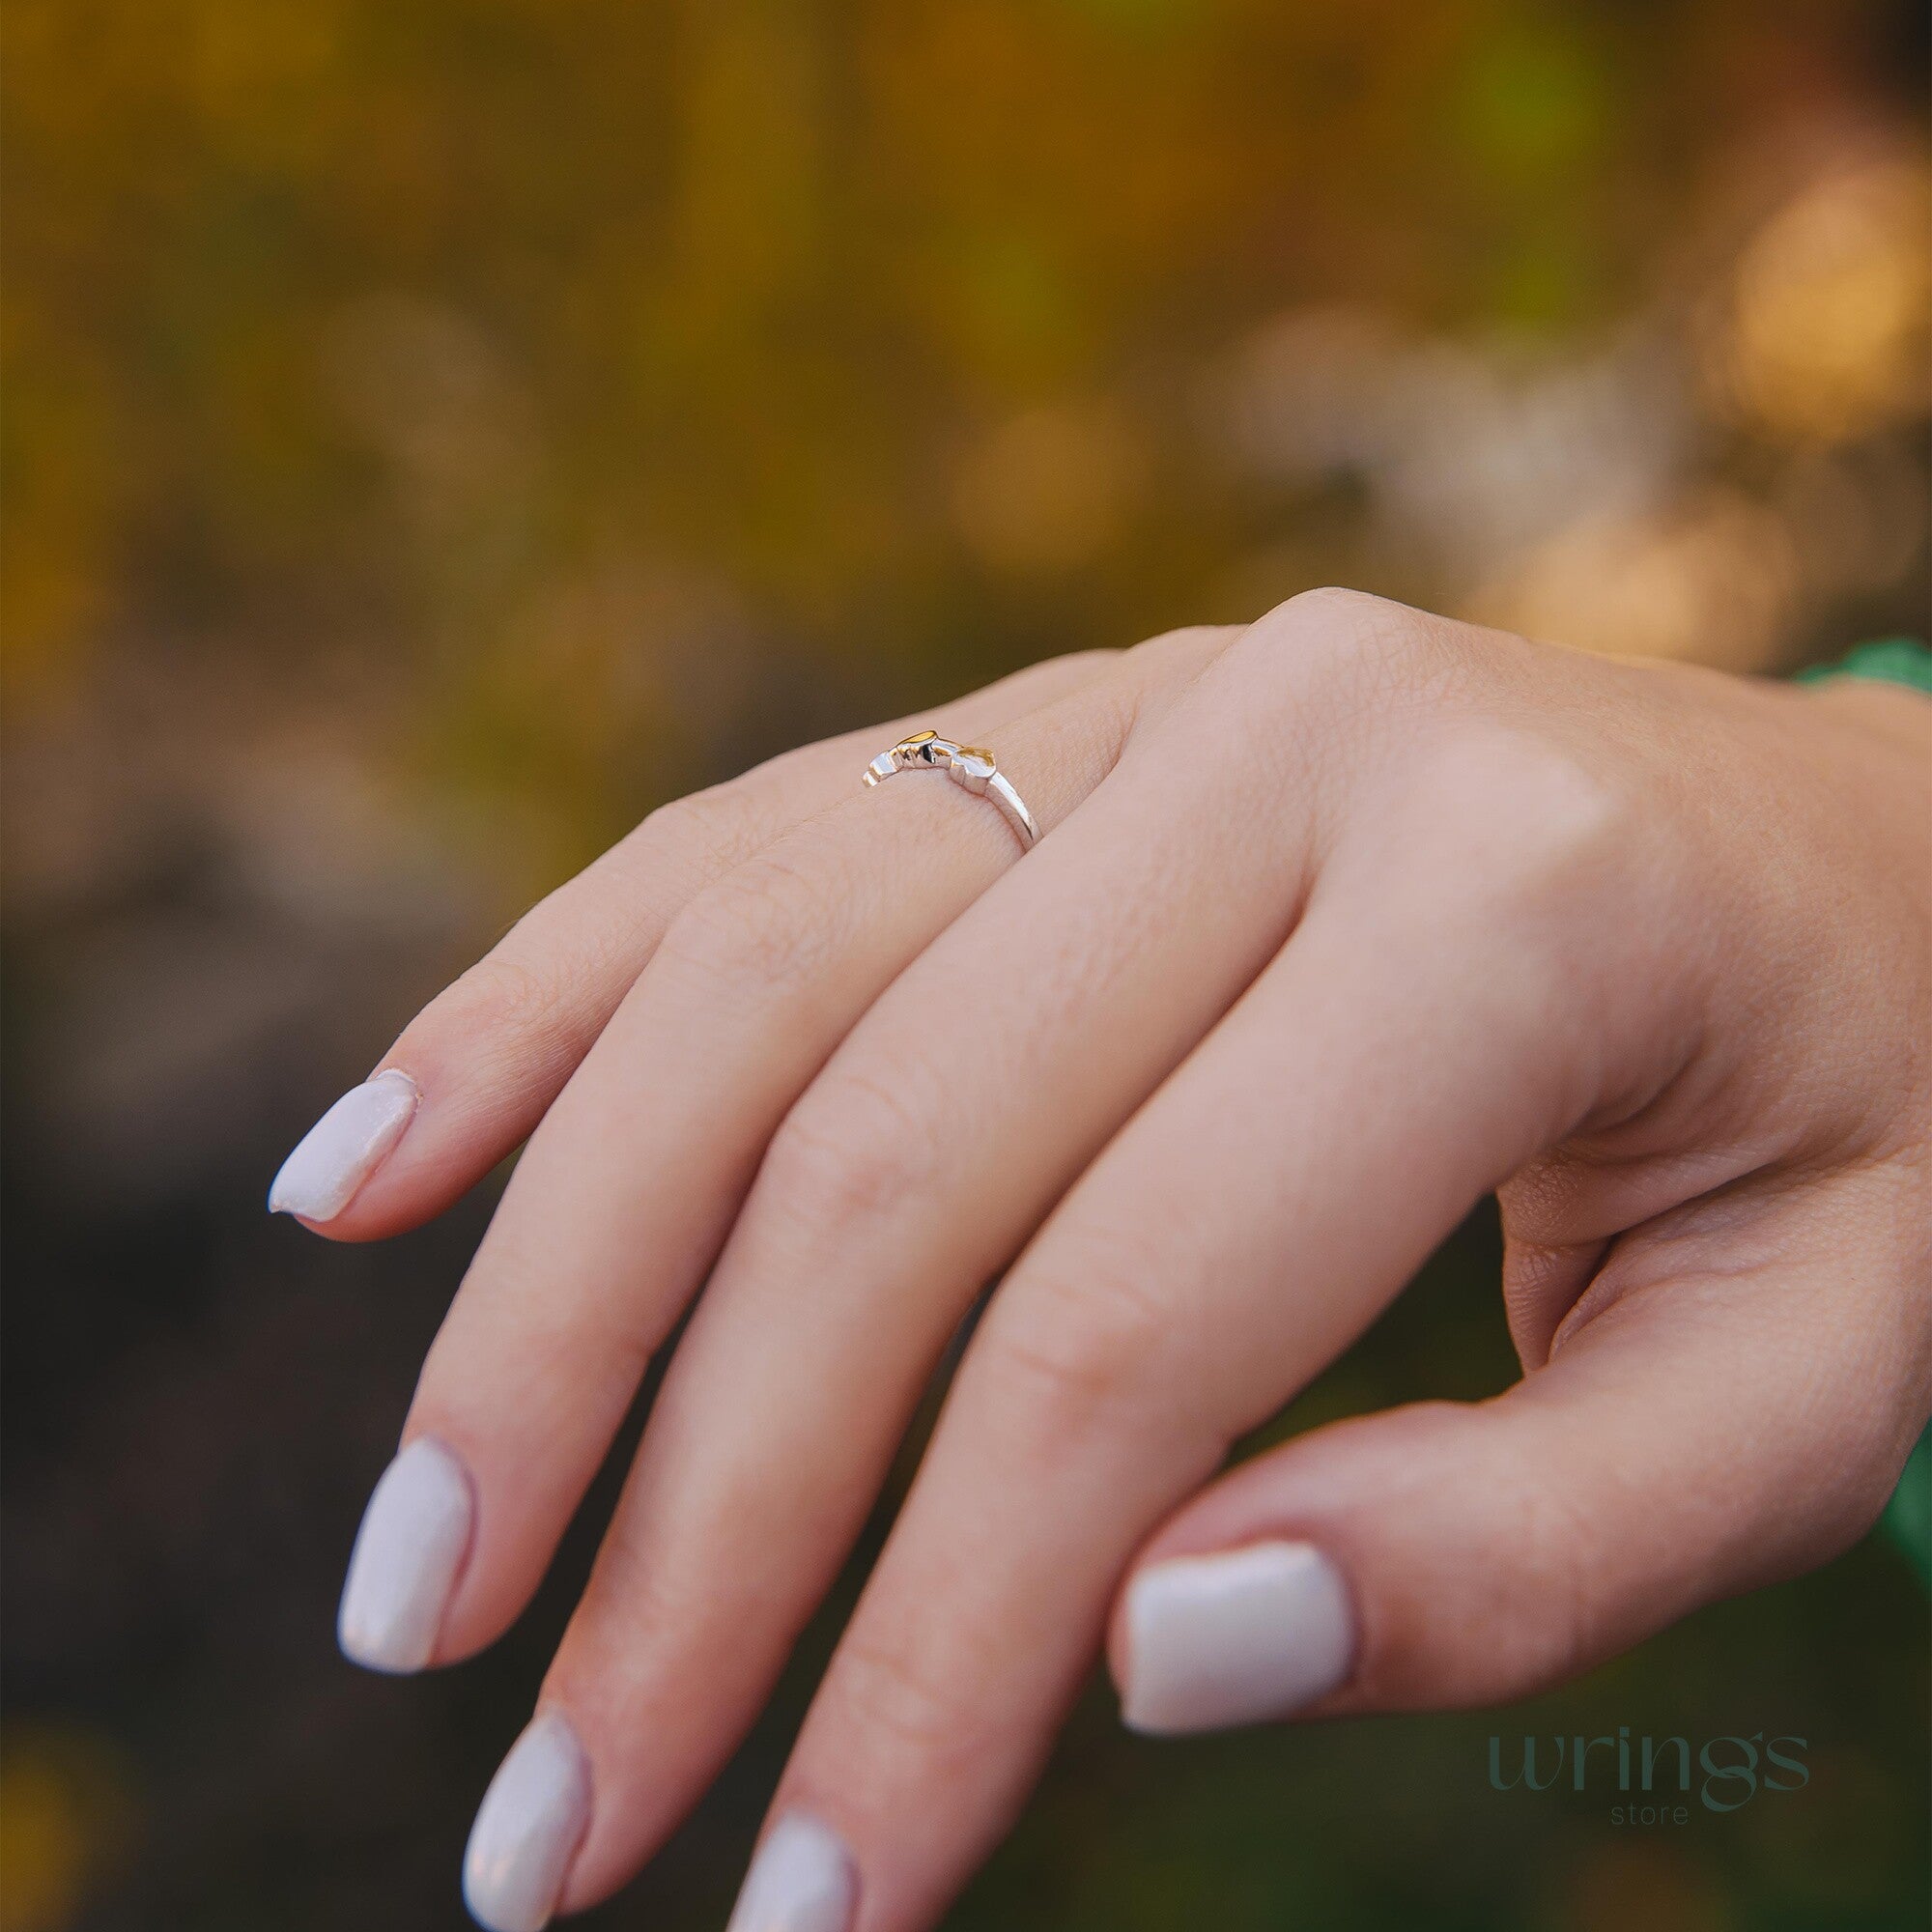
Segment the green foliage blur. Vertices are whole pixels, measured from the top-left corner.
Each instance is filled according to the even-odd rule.
[[[488,1200],[384,1250],[327,1248],[260,1213],[279,1155],[411,1012],[527,903],[661,802],[808,737],[912,710],[1040,656],[1255,614],[1298,589],[1338,581],[1582,646],[1777,672],[1925,622],[1928,264],[1923,10],[1861,0],[11,0],[0,18],[4,778],[5,1732],[0,1737],[0,1932],[455,1927],[462,1835],[586,1569],[611,1471],[535,1609],[493,1657],[421,1684],[369,1680],[335,1658],[331,1609],[351,1533]],[[1807,1932],[1923,1925],[1928,1865],[1926,1608],[1898,1552],[1874,1540],[1822,1574],[1705,1613],[1569,1690],[1520,1709],[1154,1745],[1123,1736],[1096,1687],[1024,1822],[952,1920],[986,1932],[1306,1927]],[[1678,1827],[1616,1827],[1607,1793],[1491,1789],[1488,1738],[1633,1733],[1807,1737],[1810,1784]],[[1420,1396],[1480,1397],[1509,1382],[1493,1228],[1479,1216],[1375,1332],[1289,1410],[1283,1431]],[[719,1925],[849,1581],[746,1750],[651,1872],[586,1924]]]

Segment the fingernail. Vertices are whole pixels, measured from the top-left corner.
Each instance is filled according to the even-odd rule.
[[[541,1712],[524,1731],[503,1761],[483,1799],[469,1836],[464,1865],[464,1897],[470,1913],[490,1932],[539,1932],[551,1919],[571,1861],[588,1824],[591,1791],[589,1765],[575,1731],[561,1714]]]
[[[779,1820],[756,1852],[725,1932],[848,1932],[857,1900],[857,1870],[850,1852],[838,1835],[811,1816],[794,1811]]]
[[[367,1179],[393,1150],[416,1109],[420,1094],[412,1077],[393,1067],[348,1091],[326,1112],[287,1157],[270,1189],[270,1212],[288,1212],[318,1223],[331,1220],[343,1210]]]
[[[370,1669],[390,1672],[418,1671],[430,1661],[451,1592],[469,1547],[474,1515],[472,1484],[461,1460],[438,1440],[422,1436],[405,1447],[387,1467],[371,1494],[353,1548],[338,1614],[338,1641],[348,1659]]]
[[[1131,1729],[1156,1735],[1200,1731],[1288,1716],[1341,1685],[1352,1662],[1353,1628],[1347,1587],[1335,1566],[1311,1543],[1275,1541],[1212,1555],[1172,1560],[1146,1568],[1129,1585],[1126,1604],[1127,1654],[1122,1718]]]

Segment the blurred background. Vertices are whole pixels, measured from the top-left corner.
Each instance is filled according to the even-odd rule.
[[[333,1602],[353,1530],[488,1200],[386,1249],[333,1249],[261,1211],[280,1155],[412,1011],[524,907],[661,801],[807,737],[917,707],[1039,656],[1260,611],[1301,587],[1340,582],[1586,646],[1777,672],[1925,621],[1928,265],[1924,10],[1872,0],[10,0],[5,15],[5,1534],[0,1932],[456,1928],[458,1854],[477,1796],[519,1724],[595,1540],[594,1497],[544,1599],[492,1658],[414,1685],[362,1677],[334,1654]],[[1875,1539],[1819,1576],[1708,1612],[1573,1689],[1521,1709],[1151,1747],[1122,1735],[1100,1691],[1080,1711],[1032,1812],[952,1920],[975,1928],[1882,1928],[1926,1923],[1927,1611],[1898,1552]],[[1806,1736],[1811,1784],[1669,1831],[1615,1829],[1605,1796],[1490,1790],[1487,1737],[1632,1732]],[[1420,1395],[1481,1396],[1512,1378],[1483,1215],[1281,1429]],[[717,1927],[838,1611],[834,1605],[760,1732],[664,1859],[590,1925]]]

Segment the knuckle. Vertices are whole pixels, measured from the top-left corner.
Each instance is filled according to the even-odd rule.
[[[837,895],[818,875],[776,849],[730,870],[691,898],[670,923],[660,950],[660,959],[668,969],[685,969],[711,985],[754,992],[812,978],[835,941]]]
[[[1604,1532],[1587,1516],[1571,1488],[1542,1472],[1542,1479],[1526,1476],[1519,1480],[1515,1495],[1513,1547],[1520,1566],[1504,1626],[1502,1653],[1511,1662],[1517,1683],[1540,1690],[1569,1680],[1593,1662],[1602,1648],[1595,1634],[1601,1594],[1594,1556]]]
[[[885,1749],[908,1769],[971,1763],[984,1753],[983,1727],[958,1699],[948,1694],[941,1682],[899,1643],[879,1640],[854,1629],[839,1647],[836,1685],[843,1722],[872,1749]]]
[[[679,864],[714,869],[730,865],[757,848],[768,831],[768,809],[758,798],[748,775],[667,802],[655,808],[631,836],[642,849]]]
[[[643,1306],[615,1308],[609,1319],[589,1320],[581,1297],[560,1293],[554,1248],[523,1213],[496,1219],[465,1276],[448,1320],[431,1349],[420,1386],[435,1391],[439,1406],[479,1417],[484,1410],[477,1390],[486,1389],[512,1413],[560,1415],[597,1411],[621,1413],[648,1365],[659,1335]]]
[[[1495,1405],[1430,1401],[1342,1428],[1387,1433],[1398,1427],[1380,1518],[1379,1553],[1367,1568],[1360,1681],[1376,1702],[1435,1708],[1500,1702],[1554,1688],[1619,1646],[1611,1624],[1612,1583],[1620,1554],[1586,1472],[1551,1441],[1526,1442]],[[1472,1493],[1482,1500],[1473,1516],[1461,1505]],[[1457,1579],[1445,1594],[1443,1576]]]
[[[547,1043],[562,1043],[569,1032],[566,995],[560,973],[541,968],[500,949],[471,966],[429,1006],[411,1029],[411,1035],[450,1033],[463,1041],[485,1044],[497,1039],[513,1040],[520,1051],[540,1049]]]
[[[1165,1270],[1143,1243],[1122,1233],[1093,1232],[1065,1242],[1051,1263],[996,1296],[981,1340],[996,1376],[1020,1387],[1020,1404],[1052,1436],[1085,1435],[1125,1410],[1139,1415],[1151,1406],[1172,1406],[1182,1398],[1187,1378],[1176,1373],[1177,1317],[1157,1284]]]
[[[1121,668],[1137,673],[1156,676],[1179,668],[1186,671],[1211,660],[1242,635],[1242,627],[1230,625],[1189,625],[1156,634],[1143,639],[1119,657]]]
[[[1014,674],[1011,682],[1017,694],[1024,694],[1029,687],[1037,684],[1058,688],[1070,672],[1101,673],[1119,662],[1127,654],[1118,647],[1094,647],[1044,659]]]
[[[781,1125],[770,1144],[760,1178],[760,1189],[795,1221],[837,1229],[880,1215],[927,1191],[938,1171],[938,1152],[930,1122],[937,1115],[895,1078],[891,1083],[855,1069],[824,1076]]]
[[[1280,605],[1263,620],[1326,631],[1345,631],[1366,636],[1418,614],[1411,608],[1372,593],[1338,585],[1320,585],[1298,592]]]
[[[1160,717],[1244,636],[1242,627],[1202,625],[1181,628],[1151,637],[1124,653],[1116,671],[1096,695],[1113,699],[1115,741],[1123,743],[1137,724]]]
[[[1387,673],[1412,664],[1441,633],[1439,625],[1413,608],[1365,592],[1328,586],[1302,591],[1270,612],[1252,629],[1258,642],[1274,652],[1286,648],[1294,658],[1328,670]]]
[[[1481,657],[1480,633],[1467,632],[1401,604],[1361,592],[1323,587],[1300,593],[1257,621],[1223,654],[1222,665],[1242,708],[1256,707],[1290,740],[1303,747],[1329,740],[1336,746],[1364,746],[1413,735],[1413,721],[1439,716],[1442,700],[1472,680]]]
[[[1592,1520],[1577,1489],[1561,1468],[1545,1463],[1525,1468],[1518,1458],[1487,1457],[1490,1571],[1495,1581],[1483,1600],[1488,1637],[1480,1653],[1439,1653],[1440,1634],[1419,1626],[1422,1672],[1431,1679],[1452,1678],[1457,1691],[1487,1699],[1531,1694],[1565,1682],[1594,1662],[1604,1647],[1599,1640],[1600,1605],[1604,1602],[1597,1554],[1605,1530]]]
[[[652,809],[627,841],[654,855],[700,856],[728,841],[723,835],[721,803],[726,788],[674,798]]]

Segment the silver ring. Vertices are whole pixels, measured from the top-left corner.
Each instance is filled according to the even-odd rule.
[[[1009,781],[998,771],[993,753],[981,748],[967,747],[939,737],[933,730],[925,730],[908,736],[873,759],[865,770],[864,782],[871,787],[901,772],[912,770],[940,770],[969,792],[990,799],[998,807],[1026,848],[1031,848],[1039,837],[1038,825]]]

